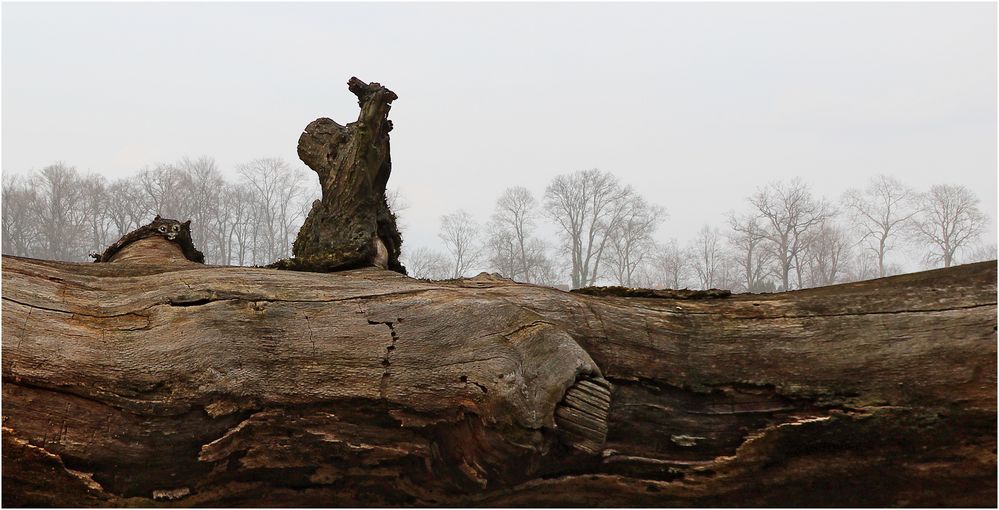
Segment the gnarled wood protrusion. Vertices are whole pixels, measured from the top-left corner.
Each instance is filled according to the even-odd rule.
[[[192,262],[204,264],[204,255],[194,245],[190,229],[191,221],[181,222],[177,220],[162,218],[157,214],[152,222],[137,228],[124,235],[100,254],[92,253],[91,255],[97,263],[116,262],[145,263],[149,264],[180,263]]]
[[[348,83],[349,90],[356,95],[361,109],[357,121],[343,126],[328,118],[318,118],[307,126],[299,139],[298,152],[300,159],[318,174],[323,199],[315,201],[293,245],[293,258],[275,262],[272,268],[328,272],[368,266],[378,266],[405,274],[405,269],[399,261],[402,240],[396,225],[396,218],[386,203],[385,192],[391,169],[389,134],[393,125],[387,118],[396,94],[378,83],[366,83],[353,76]]]
[[[606,441],[608,428],[607,423],[611,406],[611,384],[603,378],[584,378],[578,381],[566,391],[565,396],[556,409],[556,424],[561,440],[574,448],[590,454],[600,454]]]

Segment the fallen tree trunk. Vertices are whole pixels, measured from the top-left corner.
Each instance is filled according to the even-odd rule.
[[[374,268],[326,274],[248,268],[178,265],[72,264],[3,257],[3,505],[352,506],[382,505],[543,506],[760,506],[993,506],[996,501],[996,262],[991,262],[790,293],[683,299],[582,295],[483,276],[461,281],[427,282]]]

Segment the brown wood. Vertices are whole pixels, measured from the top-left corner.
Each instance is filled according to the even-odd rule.
[[[301,160],[318,175],[323,197],[314,203],[293,244],[293,258],[275,262],[271,267],[284,269],[314,271],[333,271],[369,266],[378,266],[405,274],[405,269],[399,261],[402,239],[396,225],[396,219],[386,202],[385,191],[391,171],[389,136],[393,123],[387,118],[393,101],[398,98],[395,93],[376,82],[366,83],[353,76],[347,86],[358,99],[360,110],[357,120],[344,126],[326,117],[314,120],[305,129],[298,142],[298,153]]]
[[[996,262],[991,262],[782,294],[677,297],[624,297],[566,292],[484,276],[462,281],[428,282],[373,268],[326,274],[187,264],[70,264],[3,257],[3,505],[352,506],[387,505],[506,506],[993,506],[996,502]]]
[[[165,264],[180,263],[193,264],[197,263],[187,259],[181,246],[162,237],[149,237],[135,241],[120,249],[115,255],[111,263],[152,263]]]
[[[190,220],[183,222],[177,220],[162,218],[157,214],[152,222],[137,228],[127,233],[109,247],[101,254],[91,254],[97,263],[121,262],[150,263],[185,261],[204,264],[204,255],[194,245],[190,229]]]

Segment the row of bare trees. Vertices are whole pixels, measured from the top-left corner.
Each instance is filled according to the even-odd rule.
[[[890,257],[904,248],[907,253],[918,252],[927,267],[995,258],[995,245],[976,245],[988,221],[978,207],[978,199],[969,189],[958,185],[936,185],[921,193],[890,176],[873,177],[864,188],[849,189],[836,204],[816,195],[802,179],[766,184],[748,197],[742,211],[730,210],[725,216],[725,230],[705,224],[685,246],[674,239],[661,243],[655,234],[668,215],[662,207],[651,203],[611,174],[594,169],[557,176],[545,190],[541,203],[524,187],[508,188],[497,200],[494,214],[483,230],[469,213],[460,211],[442,217],[439,237],[445,250],[437,251],[424,247],[405,253],[405,261],[415,277],[436,279],[464,277],[475,268],[487,268],[518,281],[550,285],[568,283],[573,288],[604,283],[627,286],[720,288],[756,292],[803,288],[886,276],[902,270]],[[559,244],[546,242],[536,234],[540,218],[548,219],[560,235]]]
[[[403,259],[413,276],[432,279],[457,278],[485,268],[518,281],[573,288],[604,283],[628,286],[726,288],[742,292],[805,288],[899,273],[898,251],[918,252],[927,267],[995,258],[995,246],[975,245],[985,228],[986,216],[979,210],[977,197],[965,186],[937,185],[922,193],[889,176],[874,177],[865,187],[848,190],[836,204],[816,195],[802,179],[771,183],[754,191],[739,210],[726,213],[723,229],[705,224],[689,242],[660,241],[656,234],[668,216],[664,208],[650,202],[609,173],[594,169],[559,175],[547,186],[540,200],[524,187],[507,188],[497,199],[493,215],[482,228],[471,214],[461,210],[441,217],[439,236],[443,250],[405,245]],[[3,253],[66,261],[81,261],[157,215],[192,220],[192,236],[210,264],[261,265],[289,256],[291,244],[319,188],[310,172],[269,157],[238,165],[236,182],[227,181],[212,158],[205,157],[152,166],[130,177],[110,180],[57,163],[28,176],[3,175]],[[541,230],[558,232],[558,242],[547,241]],[[397,205],[403,202],[396,191],[389,199]]]
[[[307,169],[293,168],[283,160],[272,158],[257,159],[237,166],[238,180],[227,182],[213,158],[202,157],[144,168],[133,176],[111,180],[96,174],[84,174],[62,163],[53,164],[28,176],[4,174],[2,193],[2,247],[5,254],[66,261],[86,261],[90,252],[99,252],[131,230],[147,223],[157,214],[170,218],[191,219],[194,242],[205,254],[207,263],[241,265],[264,264],[289,255],[291,244],[314,198],[318,198],[319,191]]]

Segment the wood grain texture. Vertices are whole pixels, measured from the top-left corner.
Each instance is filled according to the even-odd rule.
[[[162,237],[157,236],[137,240],[125,246],[115,253],[113,257],[106,262],[118,263],[167,264],[193,264],[198,263],[187,258],[181,246]]]
[[[392,123],[388,118],[392,103],[398,95],[376,82],[366,83],[353,76],[348,82],[349,91],[357,96],[360,109],[357,120],[342,126],[333,120],[325,117],[317,119],[307,125],[298,142],[298,154],[301,160],[318,175],[323,198],[314,202],[293,244],[293,257],[271,264],[274,268],[324,272],[376,265],[405,274],[405,269],[399,261],[402,241],[394,213],[390,210],[385,197],[387,183],[391,173],[390,138]]]
[[[178,264],[72,264],[3,257],[3,503],[7,505],[333,506],[337,505],[558,506],[992,506],[996,499],[996,263],[992,262],[791,293],[689,299],[584,295],[486,277],[444,282],[418,281],[390,271],[363,269],[330,274]]]

